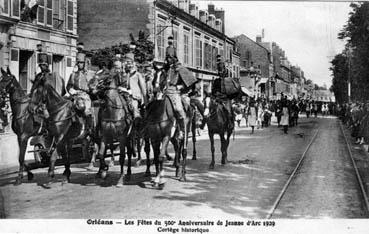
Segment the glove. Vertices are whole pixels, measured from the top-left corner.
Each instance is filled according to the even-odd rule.
[[[70,88],[68,92],[72,95],[78,94],[77,93],[77,91],[75,89],[71,88]]]

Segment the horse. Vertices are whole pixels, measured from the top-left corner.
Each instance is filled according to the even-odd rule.
[[[229,127],[229,121],[231,121],[227,115],[227,111],[221,101],[213,98],[207,97],[205,100],[205,109],[208,110],[209,114],[207,122],[209,139],[210,139],[211,147],[212,160],[209,166],[210,169],[214,169],[215,164],[214,155],[215,148],[214,145],[214,135],[219,134],[221,142],[221,147],[222,157],[221,162],[224,166],[228,161],[227,156],[227,151],[229,144],[229,140],[232,133],[234,131],[234,125],[230,125],[233,127]],[[226,138],[225,136],[226,133]]]
[[[132,123],[127,117],[130,114],[126,112],[127,107],[127,103],[119,92],[116,79],[112,75],[99,81],[100,95],[104,102],[99,111],[99,119],[98,130],[100,133],[101,140],[98,153],[100,164],[99,170],[96,176],[105,179],[109,166],[105,162],[105,149],[108,145],[112,150],[115,139],[119,142],[120,154],[119,160],[120,164],[120,176],[116,187],[122,187],[124,183],[124,179],[130,180],[131,172],[131,162],[133,146],[132,141],[128,136]],[[124,167],[126,147],[127,147],[128,163],[128,167],[126,177],[124,177]]]
[[[64,160],[65,164],[63,183],[69,183],[71,174],[70,165],[70,157],[69,153],[71,150],[73,141],[78,140],[85,139],[88,133],[88,129],[85,128],[86,124],[84,118],[78,117],[72,101],[65,98],[58,94],[54,88],[47,82],[41,80],[36,87],[34,87],[31,98],[34,103],[41,103],[45,105],[47,110],[46,123],[46,128],[50,137],[53,139],[48,153],[51,155],[50,160],[50,164],[48,172],[49,177],[53,179],[55,174],[54,172],[57,155],[61,155]]]
[[[180,172],[179,163],[180,165],[180,158],[182,155],[181,175],[179,179],[181,181],[186,181],[186,163],[187,153],[188,133],[191,129],[193,113],[193,109],[189,105],[185,105],[186,112],[185,127],[184,139],[180,140],[178,138],[178,127],[172,135],[172,131],[176,125],[175,123],[174,110],[171,102],[168,97],[164,96],[164,99],[152,101],[147,107],[147,113],[145,117],[145,135],[150,139],[154,152],[154,160],[156,171],[156,176],[153,182],[153,186],[161,188],[165,185],[164,176],[164,171],[163,164],[169,142],[170,140],[174,146],[175,154],[174,165],[176,169],[175,177],[178,177]]]
[[[19,185],[22,183],[23,173],[24,168],[26,169],[27,173],[28,180],[32,180],[34,176],[29,166],[24,162],[28,139],[33,136],[37,135],[40,130],[41,126],[40,122],[35,121],[33,114],[30,112],[30,108],[31,100],[29,96],[25,94],[25,93],[13,74],[12,75],[10,71],[8,66],[7,71],[1,68],[2,79],[0,81],[0,95],[3,96],[9,94],[11,108],[13,117],[12,118],[12,128],[13,132],[17,135],[17,139],[19,147],[19,155],[18,159],[19,163],[19,167],[18,176],[15,182],[15,185]]]

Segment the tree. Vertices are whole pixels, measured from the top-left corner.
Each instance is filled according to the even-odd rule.
[[[331,71],[333,76],[332,81],[332,85],[330,89],[330,91],[334,93],[335,95],[336,101],[341,104],[348,101],[348,72],[347,59],[346,54],[342,53],[337,55],[334,58],[331,62],[332,66],[330,68]]]
[[[346,48],[344,52],[348,55],[347,58],[350,61],[346,61],[345,66],[351,68],[349,73],[352,86],[352,99],[359,101],[364,101],[369,99],[369,92],[366,91],[369,90],[369,18],[369,2],[359,3],[351,3],[352,12],[350,12],[348,22],[343,28],[341,32],[339,33],[338,38],[347,40]],[[346,53],[350,47],[352,49],[352,53]]]

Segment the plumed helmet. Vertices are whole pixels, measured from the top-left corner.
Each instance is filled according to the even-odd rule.
[[[125,53],[124,60],[127,61],[134,61],[134,54],[132,53],[127,53],[126,55]]]
[[[84,49],[84,43],[80,42],[77,44],[77,50],[78,52],[82,52]]]
[[[78,54],[77,52],[76,62],[78,63],[83,62],[84,63],[86,59],[86,57],[85,53],[79,52]]]
[[[118,60],[114,61],[113,65],[115,66],[113,67],[122,67],[122,62]]]
[[[39,53],[38,58],[38,64],[41,65],[48,65],[50,64],[49,57],[46,53]]]

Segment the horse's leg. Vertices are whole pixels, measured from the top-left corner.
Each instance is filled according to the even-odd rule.
[[[180,150],[179,155],[182,155],[182,163],[181,176],[179,180],[182,182],[185,182],[186,180],[186,168],[187,150],[188,138],[188,134],[186,131],[185,137],[182,141],[181,146],[181,152]]]
[[[70,141],[68,141],[66,145],[61,145],[59,151],[63,158],[65,165],[65,169],[63,173],[63,175],[67,178],[63,179],[63,183],[69,183],[70,181],[71,170],[70,169],[70,157],[69,153],[72,145]]]
[[[140,166],[141,164],[141,160],[142,160],[141,156],[141,152],[142,146],[141,138],[140,138],[137,136],[136,140],[134,141],[136,141],[134,145],[135,147],[136,145],[137,153],[137,157],[136,166]],[[133,152],[135,151],[134,149]]]
[[[214,133],[210,131],[208,132],[210,141],[211,153],[212,159],[210,164],[209,169],[214,169],[215,163],[214,155],[215,151],[214,142]]]
[[[106,178],[106,173],[108,169],[108,165],[106,165],[105,160],[105,156],[104,158],[106,151],[106,143],[105,139],[102,139],[100,145],[98,154],[99,162],[99,170],[96,175],[96,177]]]
[[[220,134],[218,135],[220,135],[221,147],[222,156],[221,163],[222,165],[226,164],[226,155],[227,151],[226,153],[227,147],[227,141],[224,136],[224,132]]]
[[[96,155],[99,149],[98,148],[97,143],[94,143],[94,149],[92,153],[90,162],[88,168],[88,169],[92,170],[90,169],[93,169],[94,165],[94,163],[96,160]]]
[[[146,164],[147,168],[146,169],[145,176],[147,177],[151,175],[150,168],[151,165],[150,160],[150,142],[149,138],[146,138],[145,136],[144,140],[145,144],[144,151],[145,149],[146,159]]]
[[[120,149],[119,155],[120,171],[120,176],[118,182],[116,186],[118,187],[122,187],[124,183],[124,172],[125,154],[125,150],[127,137],[126,136],[122,136],[120,139],[119,143]]]
[[[162,148],[160,149],[160,153],[158,158],[159,168],[159,173],[157,177],[155,179],[155,186],[159,186],[160,187],[164,186],[165,180],[163,179],[164,177],[164,168],[163,166],[165,154],[169,143],[170,138],[170,134],[169,134],[163,138],[162,143]]]
[[[154,161],[156,172],[156,176],[160,175],[159,174],[159,161],[160,149],[160,145],[161,145],[160,141],[156,140],[155,141],[151,141],[154,153]]]
[[[175,176],[178,177],[179,173],[180,153],[179,155],[180,149],[180,143],[179,145],[180,141],[178,139],[173,138],[171,139],[171,143],[172,143],[174,148],[175,156],[173,163],[173,165],[176,169]]]
[[[109,143],[109,147],[111,154],[111,159],[109,163],[109,167],[114,167],[114,157],[115,159],[114,150],[114,145],[112,142],[110,145]]]
[[[18,137],[18,142],[20,150],[19,153],[19,159],[18,157],[19,163],[19,169],[18,176],[15,182],[15,185],[19,185],[22,183],[23,173],[23,172],[25,165],[24,161],[26,150],[27,145],[28,137],[22,134],[22,135]],[[28,177],[29,179],[33,178],[33,175],[30,171]]]
[[[193,123],[191,127],[192,131],[192,139],[193,149],[193,153],[192,160],[197,160],[196,144],[196,125]]]
[[[133,145],[134,141],[133,143],[134,140],[129,138],[128,136],[126,143],[127,141],[127,152],[128,160],[126,180],[129,181],[131,177],[132,172],[131,171],[131,161],[134,149]]]

